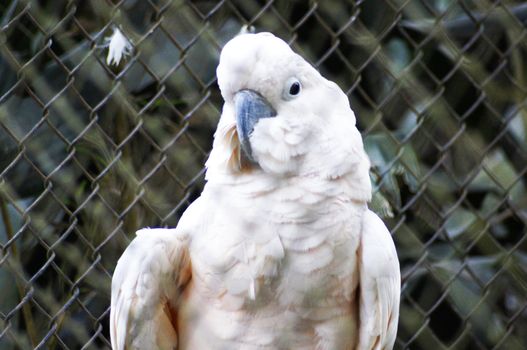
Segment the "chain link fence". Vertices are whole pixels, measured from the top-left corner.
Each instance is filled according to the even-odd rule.
[[[282,37],[348,94],[373,165],[371,175],[376,188],[371,207],[383,216],[396,242],[403,276],[402,297],[397,349],[527,349],[527,254],[526,231],[527,209],[527,46],[526,34],[527,6],[522,1],[414,0],[241,1],[125,0],[54,1],[6,0],[0,6],[0,349],[109,349],[109,303],[111,275],[117,260],[137,229],[146,226],[175,226],[183,210],[201,193],[205,163],[222,103],[214,75],[221,47],[246,24]],[[118,66],[106,64],[108,39],[117,27],[134,46]]]

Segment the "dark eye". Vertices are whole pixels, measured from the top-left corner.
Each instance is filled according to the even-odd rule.
[[[287,79],[282,95],[285,100],[290,100],[295,98],[300,94],[302,87],[302,86],[300,82],[297,78],[293,77]]]
[[[290,86],[289,93],[289,94],[293,96],[297,95],[300,91],[300,84],[299,82],[295,82]]]

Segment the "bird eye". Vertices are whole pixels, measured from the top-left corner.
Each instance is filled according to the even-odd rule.
[[[287,80],[284,91],[284,99],[289,100],[294,98],[298,96],[301,90],[301,85],[300,81],[296,78],[291,78]]]
[[[299,82],[295,82],[290,86],[289,93],[291,95],[297,95],[300,91],[300,84]]]

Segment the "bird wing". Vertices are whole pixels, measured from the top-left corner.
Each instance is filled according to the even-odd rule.
[[[177,336],[175,324],[175,303],[181,291],[190,278],[190,260],[188,250],[188,236],[180,234],[177,229],[143,229],[138,231],[136,237],[127,248],[119,260],[112,279],[110,323],[111,344],[114,350],[137,349],[176,349],[177,343]]]
[[[360,310],[359,350],[371,350],[392,349],[395,341],[398,321],[400,294],[400,272],[398,259],[394,244],[388,229],[377,215],[368,210],[364,216],[361,235],[361,245],[359,249],[359,264],[360,278],[359,282],[360,294],[359,306]]]

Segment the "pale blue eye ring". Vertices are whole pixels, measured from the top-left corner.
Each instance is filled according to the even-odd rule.
[[[286,82],[283,93],[283,96],[285,100],[290,100],[296,98],[300,93],[302,89],[302,86],[298,78],[292,77],[286,81]]]

